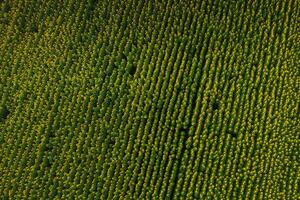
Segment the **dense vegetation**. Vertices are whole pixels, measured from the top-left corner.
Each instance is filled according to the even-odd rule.
[[[211,199],[298,199],[300,195],[300,53],[300,9],[299,0],[265,0],[261,1],[213,0],[189,1],[185,0],[101,0],[80,1],[76,0],[1,0],[0,5],[0,199]]]

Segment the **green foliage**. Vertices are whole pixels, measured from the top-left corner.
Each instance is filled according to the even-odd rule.
[[[218,0],[193,1],[189,0],[157,1],[136,0],[118,1],[113,0],[65,1],[58,0],[40,1],[0,1],[0,199],[212,199],[297,199],[299,195],[299,92],[300,36],[299,32],[300,6],[299,1],[287,0],[240,1]]]

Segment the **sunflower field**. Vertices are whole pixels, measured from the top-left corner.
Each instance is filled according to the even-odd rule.
[[[160,200],[229,200],[233,199],[294,200],[300,199],[300,0],[46,0],[0,0],[0,199],[47,199]]]

